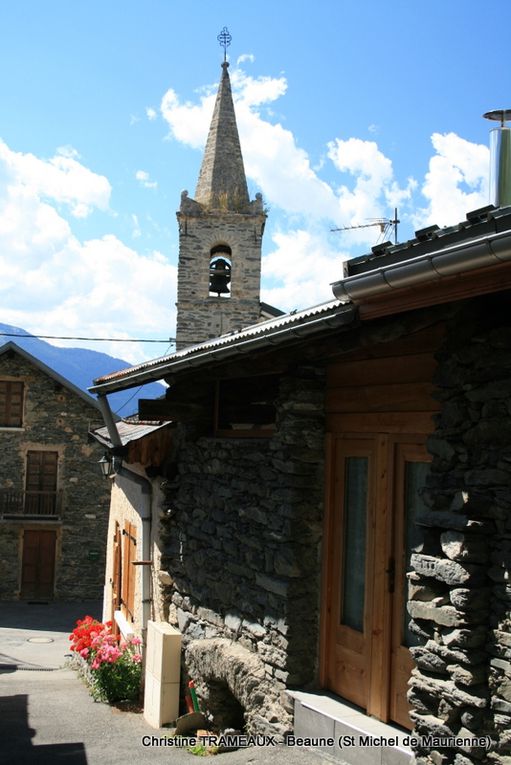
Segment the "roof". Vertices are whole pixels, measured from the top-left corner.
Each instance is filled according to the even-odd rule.
[[[170,424],[167,422],[149,422],[123,420],[115,424],[123,447],[131,442],[139,440],[163,428]],[[100,443],[108,448],[112,448],[112,444],[107,427],[101,427],[90,431],[90,435],[96,439]]]
[[[269,318],[274,317],[282,316],[286,313],[284,311],[267,303],[260,301],[260,310],[262,316],[268,316]]]
[[[454,275],[483,272],[490,266],[502,266],[511,263],[511,208],[496,208],[492,206],[468,214],[466,221],[449,228],[430,227],[418,232],[416,238],[402,245],[393,246],[389,243],[373,249],[372,253],[348,263],[344,278],[332,285],[336,300],[284,315],[183,349],[171,355],[141,364],[97,379],[91,391],[100,394],[106,394],[167,377],[187,369],[196,369],[212,363],[298,339],[314,337],[317,333],[345,326],[356,320],[360,300],[404,287],[412,288],[415,292],[424,284],[437,282]],[[439,299],[434,296],[432,302]]]
[[[97,401],[88,394],[79,388],[70,381],[48,366],[13,341],[9,341],[0,347],[0,356],[13,351],[23,358],[42,372],[50,377],[62,386],[66,388],[72,393],[76,395],[89,405],[97,409],[98,405]]]
[[[346,261],[347,271],[346,276],[351,276],[371,270],[384,265],[388,265],[424,255],[433,251],[460,244],[474,238],[511,229],[511,207],[503,207],[497,208],[492,204],[467,213],[465,220],[451,226],[441,228],[437,225],[431,225],[415,232],[415,237],[403,243],[395,244],[387,242],[374,246],[369,254]]]
[[[255,324],[240,331],[229,333],[180,350],[168,356],[143,363],[96,379],[90,390],[98,394],[108,393],[143,384],[148,381],[161,379],[185,368],[195,368],[208,363],[214,359],[222,360],[263,347],[271,347],[292,338],[298,339],[311,336],[328,327],[346,325],[354,319],[354,308],[337,300],[333,300],[310,308],[285,314],[277,318]]]
[[[491,205],[467,214],[466,220],[454,226],[443,228],[432,226],[416,232],[416,238],[395,246],[389,242],[373,247],[370,254],[345,263],[345,277],[331,285],[337,299],[356,303],[395,290],[436,282],[446,277],[451,277],[486,268],[511,260],[511,207],[497,208]]]
[[[208,208],[237,212],[245,210],[249,205],[249,197],[235,114],[228,69],[229,63],[225,61],[222,65],[222,74],[198,180],[195,196],[196,201]]]

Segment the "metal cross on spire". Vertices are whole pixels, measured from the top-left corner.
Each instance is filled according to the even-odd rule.
[[[228,30],[228,29],[225,25],[221,32],[217,37],[217,39],[219,42],[220,46],[224,48],[224,63],[227,59],[227,48],[230,44],[232,40],[232,37]]]

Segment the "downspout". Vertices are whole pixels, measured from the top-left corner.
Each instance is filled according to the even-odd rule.
[[[142,636],[143,644],[146,644],[147,623],[150,617],[151,595],[151,567],[148,563],[151,559],[152,504],[152,484],[149,479],[122,466],[114,473],[140,486],[142,497],[141,507],[136,508],[142,522],[141,545],[142,561]],[[123,444],[116,426],[106,395],[99,394],[98,403],[113,447],[112,452],[123,448]]]

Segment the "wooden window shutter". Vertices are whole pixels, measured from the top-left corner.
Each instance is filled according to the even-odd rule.
[[[136,559],[136,526],[125,520],[123,535],[124,535],[122,578],[122,605],[125,616],[134,622],[135,583],[136,569],[133,563]]]
[[[46,451],[27,451],[26,472],[26,511],[30,514],[48,514],[52,515],[56,513],[57,492],[58,452]]]
[[[113,574],[111,582],[112,586],[112,611],[111,618],[113,625],[114,634],[116,634],[117,628],[114,616],[115,612],[120,609],[121,605],[122,563],[122,536],[120,527],[118,522],[116,522],[113,540]]]
[[[23,411],[24,383],[13,381],[0,381],[0,427],[21,427],[23,423]]]

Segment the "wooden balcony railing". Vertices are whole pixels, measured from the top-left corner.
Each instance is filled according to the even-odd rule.
[[[61,515],[62,499],[62,491],[27,491],[11,489],[0,489],[0,515],[7,516],[57,517]]]

